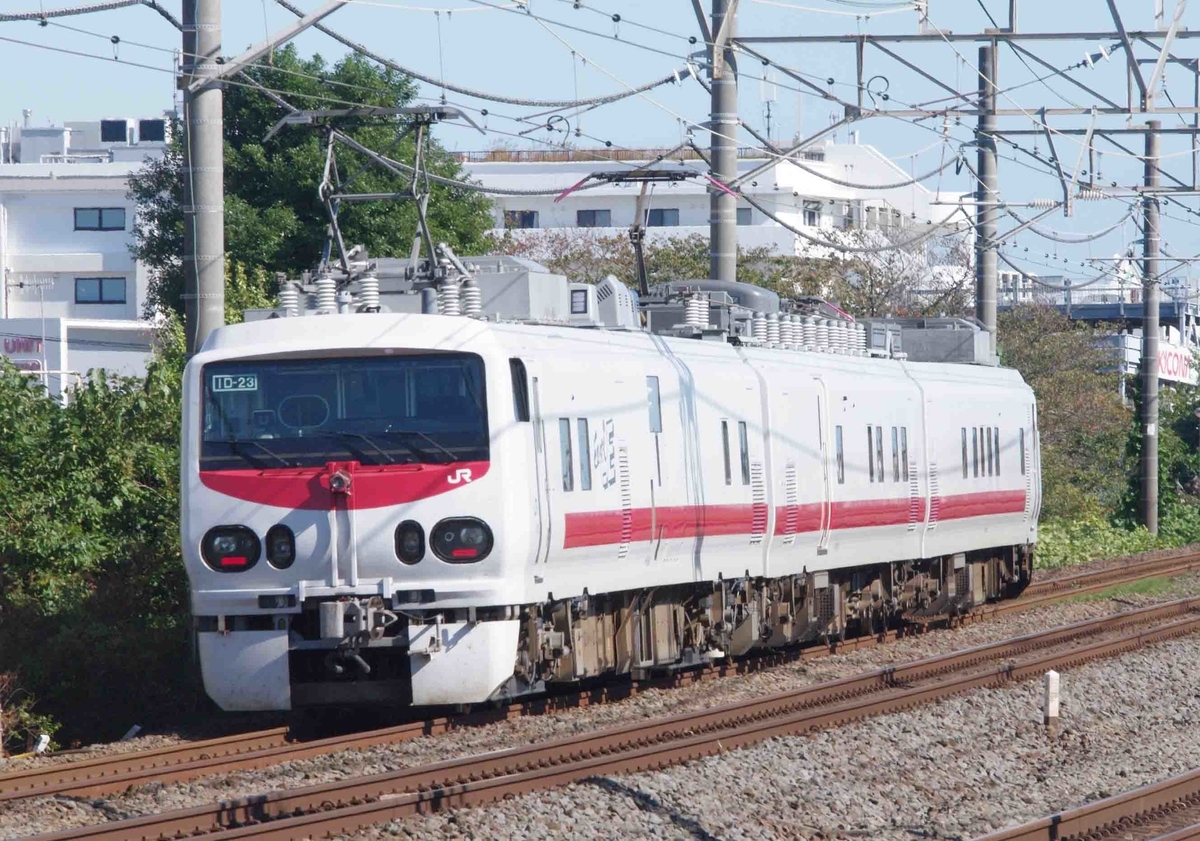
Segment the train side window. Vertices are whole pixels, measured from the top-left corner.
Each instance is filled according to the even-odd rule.
[[[901,442],[901,450],[902,480],[906,483],[910,481],[908,453],[907,430],[906,426],[900,429]]]
[[[1001,473],[1000,464],[1000,435],[998,427],[993,427],[993,436],[995,456],[995,475],[1000,477]]]
[[[884,469],[884,465],[883,428],[878,426],[875,429],[875,449],[877,473],[879,481],[881,483],[886,481]]]
[[[991,477],[994,473],[993,467],[994,463],[992,439],[990,429],[985,427],[981,431],[986,444],[985,448],[986,452],[986,475]]]
[[[580,463],[580,488],[584,491],[591,491],[590,439],[587,419],[580,417],[577,421]]]
[[[980,474],[980,458],[979,447],[980,443],[978,434],[979,429],[972,427],[972,455],[973,477],[978,478]]]
[[[966,427],[961,428],[962,444],[962,474],[964,479],[969,478],[968,467],[968,455],[967,432]]]
[[[845,481],[844,449],[843,446],[843,427],[839,425],[835,427],[835,435],[838,483],[843,485]]]
[[[721,425],[723,449],[724,461],[724,472],[725,484],[728,486],[732,484],[731,459],[728,422],[727,420],[722,420]]]
[[[740,446],[742,485],[750,485],[750,467],[747,426],[746,422],[739,421],[738,426]]]
[[[873,426],[868,424],[867,431],[867,457],[869,482],[875,482],[875,474],[873,452]]]
[[[899,448],[898,427],[891,427],[891,442],[893,475],[893,482],[900,482],[900,467]]]
[[[512,381],[515,419],[519,422],[530,422],[528,379],[525,366],[522,360],[518,358],[510,358],[510,372]]]
[[[647,376],[646,380],[649,409],[649,420],[650,432],[655,433],[662,433],[662,422],[660,398],[659,384],[659,380],[657,376]]]
[[[568,492],[573,490],[573,462],[570,419],[560,418],[559,423],[561,454],[562,476],[563,490]]]
[[[1020,466],[1021,475],[1026,475],[1026,464],[1025,441],[1025,432],[1023,426],[1019,431]]]

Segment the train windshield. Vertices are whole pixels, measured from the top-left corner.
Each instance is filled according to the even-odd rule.
[[[483,362],[477,355],[462,353],[224,362],[205,365],[202,374],[204,392],[200,468],[204,470],[322,466],[331,461],[357,461],[366,465],[487,461],[489,454]]]

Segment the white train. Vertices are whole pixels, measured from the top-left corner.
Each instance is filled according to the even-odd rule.
[[[712,328],[666,331],[578,326],[408,312],[371,312],[255,321],[217,330],[185,371],[182,534],[205,689],[226,710],[274,710],[328,703],[469,704],[543,690],[549,684],[609,674],[673,668],[901,621],[921,621],[1018,592],[1028,580],[1041,495],[1035,397],[1015,371],[987,365],[915,362],[884,351],[804,345],[799,324],[768,346]],[[577,313],[624,289],[569,287]],[[739,311],[728,293],[706,291],[690,296],[713,314]],[[287,295],[279,315],[297,315],[295,298]]]

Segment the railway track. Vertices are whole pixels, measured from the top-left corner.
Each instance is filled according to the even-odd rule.
[[[975,841],[1103,841],[1108,838],[1124,841],[1200,841],[1200,768],[1172,778],[1018,826],[983,836]]]
[[[57,764],[0,776],[0,803],[27,797],[48,795],[99,796],[151,782],[166,783],[188,780],[219,772],[256,769],[342,750],[391,744],[457,729],[625,698],[644,688],[669,686],[742,674],[794,661],[869,647],[894,640],[900,634],[892,631],[882,635],[851,638],[832,646],[764,653],[736,662],[718,664],[647,681],[621,682],[559,695],[519,701],[501,707],[404,723],[380,729],[301,742],[290,738],[285,727],[155,749]],[[1019,599],[979,607],[963,619],[976,621],[1032,608],[1147,578],[1177,575],[1200,569],[1200,552],[1181,552],[1167,557],[1134,562],[1031,584]]]
[[[318,837],[450,807],[478,804],[590,777],[660,768],[745,746],[771,737],[811,731],[911,708],[977,688],[999,686],[1040,676],[1049,668],[1063,669],[1200,631],[1200,599],[1185,599],[1066,626],[778,694],[537,744],[326,784],[283,791],[41,836],[45,841],[75,839],[102,841],[206,835],[212,839]]]

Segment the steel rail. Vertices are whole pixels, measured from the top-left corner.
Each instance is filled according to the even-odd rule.
[[[926,630],[920,625],[876,635],[865,635],[811,647],[756,652],[746,658],[641,681],[617,681],[601,687],[514,701],[505,707],[427,719],[351,735],[302,742],[288,741],[285,727],[138,752],[100,757],[0,775],[0,803],[32,796],[53,795],[92,796],[101,795],[150,782],[168,783],[193,779],[220,771],[258,769],[286,761],[309,758],[341,750],[395,743],[457,729],[622,699],[650,687],[660,688],[744,674],[792,662],[872,647]],[[1200,551],[1181,551],[1164,558],[1130,562],[1092,572],[1084,572],[1031,584],[1020,598],[976,607],[969,614],[954,621],[983,620],[1105,590],[1122,583],[1180,574],[1200,569]]]
[[[1200,768],[1169,779],[1017,826],[982,836],[975,841],[1067,841],[1071,839],[1124,837],[1138,826],[1152,820],[1160,820],[1174,812],[1200,808]],[[1200,838],[1200,826],[1192,826],[1157,838],[1161,841],[1182,841]]]
[[[835,726],[883,713],[901,710],[983,686],[997,686],[1039,675],[1047,668],[1063,668],[1200,630],[1200,599],[1184,599],[959,651],[775,695],[574,736],[538,744],[304,788],[275,792],[174,812],[70,830],[43,837],[57,841],[173,837],[209,833],[220,838],[284,838],[342,832],[397,817],[492,800],[598,774],[646,770],[712,754],[774,736]],[[1149,623],[1164,623],[1115,638],[1083,645],[1085,638]],[[1013,663],[1014,657],[1058,645],[1075,646]]]

